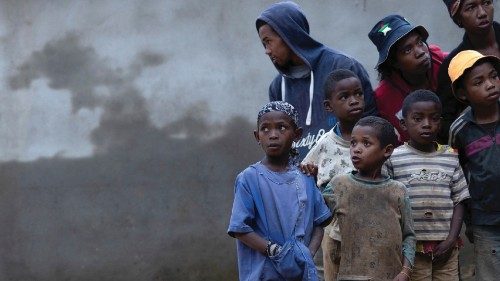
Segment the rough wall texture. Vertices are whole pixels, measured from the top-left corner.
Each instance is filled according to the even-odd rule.
[[[235,242],[225,234],[231,206],[234,177],[246,166],[260,158],[260,152],[252,137],[256,110],[267,100],[267,87],[275,72],[258,40],[254,25],[255,17],[272,1],[4,1],[0,2],[1,89],[0,122],[0,252],[0,280],[236,280]],[[368,31],[380,18],[390,13],[400,13],[413,22],[427,27],[431,35],[429,40],[449,51],[460,40],[462,31],[450,21],[442,1],[356,0],[299,1],[310,21],[312,35],[320,41],[354,56],[364,64],[375,82],[373,67],[377,58],[376,50],[367,37]]]

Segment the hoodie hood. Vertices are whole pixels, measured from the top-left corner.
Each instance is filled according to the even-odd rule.
[[[328,47],[311,38],[309,34],[309,24],[304,14],[299,6],[292,2],[281,2],[272,5],[262,12],[256,21],[257,32],[262,25],[267,24],[275,31],[288,46],[304,63],[309,70],[305,69],[306,75],[295,76],[296,73],[285,73],[274,64],[279,73],[273,80],[269,88],[269,101],[285,101],[293,105],[299,113],[299,125],[303,130],[302,138],[294,142],[294,146],[299,152],[299,160],[304,157],[319,139],[337,123],[336,117],[324,110],[323,102],[324,98],[324,84],[329,74],[336,69],[348,69],[354,72],[360,78],[365,96],[365,115],[376,115],[376,109],[373,97],[373,92],[368,75],[360,63],[344,54]]]
[[[293,2],[288,1],[274,4],[270,6],[264,11],[261,14],[256,21],[256,28],[258,32],[260,26],[267,24],[281,37],[294,53],[302,59],[311,70],[314,67],[324,48],[324,45],[311,38],[309,34],[309,24],[304,14],[299,6]],[[278,71],[283,74],[283,70],[277,67]]]

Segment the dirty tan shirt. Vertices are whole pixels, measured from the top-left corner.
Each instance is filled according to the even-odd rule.
[[[331,190],[330,195],[324,194],[326,199],[338,218],[342,238],[341,251],[341,261],[337,280],[391,280],[401,271],[403,262],[403,254],[413,265],[415,250],[415,237],[408,198],[403,184],[388,178],[372,181],[358,178],[355,173],[335,177],[325,190],[327,194]]]

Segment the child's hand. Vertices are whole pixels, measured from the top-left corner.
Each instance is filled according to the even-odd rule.
[[[310,176],[316,176],[318,172],[318,166],[314,164],[310,163],[306,164],[300,164],[300,168],[302,171],[304,173]]]
[[[434,256],[437,257],[438,257],[449,251],[456,243],[456,238],[449,238],[448,236],[448,238],[437,245],[434,252]]]
[[[395,281],[409,281],[410,279],[408,275],[406,275],[402,272],[401,272],[392,280]]]

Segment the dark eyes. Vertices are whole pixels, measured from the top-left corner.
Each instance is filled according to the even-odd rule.
[[[351,140],[350,145],[351,147],[355,147],[357,145],[357,141],[353,140]],[[362,144],[366,147],[370,146],[371,143],[365,140],[365,141],[362,142]]]
[[[472,11],[477,7],[474,5],[470,5],[466,7],[465,8],[464,10],[468,12]],[[486,1],[483,1],[481,5],[488,6],[492,4],[492,1],[490,0]]]
[[[288,129],[288,127],[284,125],[280,125],[277,127],[279,131],[284,131]],[[262,127],[261,126],[260,131],[267,132],[271,131],[270,130],[270,128],[268,127]]]
[[[338,100],[344,101],[348,99],[348,95],[340,95],[338,98]],[[358,91],[354,93],[354,96],[359,97],[363,96],[363,92],[362,91]]]

